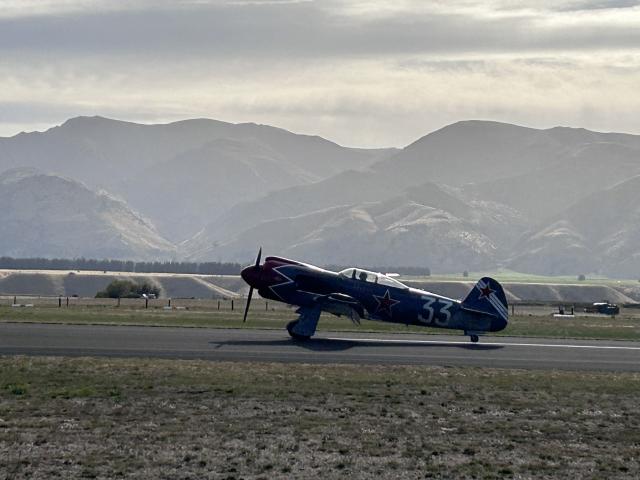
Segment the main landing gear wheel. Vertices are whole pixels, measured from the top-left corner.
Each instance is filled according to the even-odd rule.
[[[471,342],[476,343],[479,341],[479,336],[474,334],[473,333],[470,337]]]
[[[299,320],[294,320],[290,322],[289,322],[286,327],[289,334],[294,340],[300,341],[304,341],[309,340],[309,336],[300,335],[294,332],[293,328],[298,324]]]

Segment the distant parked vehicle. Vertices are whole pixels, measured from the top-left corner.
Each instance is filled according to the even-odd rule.
[[[595,313],[605,315],[617,315],[620,313],[620,309],[618,305],[605,302],[598,302],[592,304],[592,306],[584,308],[586,313]]]

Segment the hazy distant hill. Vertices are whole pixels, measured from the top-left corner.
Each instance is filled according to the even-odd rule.
[[[171,258],[176,254],[173,245],[158,234],[153,226],[128,208],[126,204],[103,193],[96,193],[80,183],[67,178],[40,173],[31,169],[16,169],[0,174],[0,255],[19,257],[36,256],[70,258],[76,257],[142,259]]]
[[[158,228],[177,240],[182,240],[191,236],[213,217],[220,215],[241,200],[252,198],[259,194],[312,180],[308,172],[296,165],[292,165],[278,152],[256,140],[242,141],[227,139],[217,139],[195,149],[187,151],[150,169],[139,179],[128,180],[124,188],[127,200],[155,221]]]
[[[553,163],[543,168],[518,176],[465,186],[464,190],[474,198],[482,198],[504,203],[518,209],[535,223],[556,215],[560,209],[577,202],[592,193],[605,189],[640,173],[640,143],[637,147],[609,142],[596,142],[581,145],[568,152]]]
[[[535,221],[558,212],[570,204],[594,191],[611,186],[640,172],[640,137],[621,134],[603,134],[580,129],[558,128],[539,130],[494,122],[468,121],[454,124],[427,135],[389,158],[382,160],[365,171],[347,172],[316,183],[278,191],[251,202],[239,204],[224,217],[215,221],[207,230],[218,235],[253,225],[258,219],[273,218],[284,215],[297,215],[332,206],[388,199],[409,188],[428,182],[460,188],[470,200],[499,202],[517,209]]]
[[[389,178],[397,179],[404,184],[429,180],[434,182],[457,186],[472,182],[480,182],[508,177],[528,172],[540,167],[542,162],[546,162],[550,155],[564,147],[550,137],[541,138],[539,130],[504,123],[481,121],[464,121],[452,124],[424,136],[406,147],[392,159],[378,163],[373,168],[379,174]]]
[[[588,145],[607,143],[613,147],[620,146],[640,149],[640,136],[592,132],[587,130],[558,127],[542,130],[489,121],[463,121],[452,124],[425,136],[405,148],[392,158],[380,162],[372,167],[380,175],[407,184],[414,182],[420,183],[427,180],[454,186],[460,186],[470,183],[483,183],[528,174],[554,165],[583,151]],[[605,160],[608,153],[605,149],[601,158]]]
[[[344,173],[314,184],[301,186],[279,191],[245,204],[240,204],[225,217],[217,220],[207,229],[218,235],[237,228],[246,228],[261,218],[276,218],[283,215],[296,215],[322,208],[365,201],[377,201],[389,199],[408,188],[431,182],[446,186],[459,186],[472,182],[480,182],[503,177],[509,177],[537,169],[542,162],[553,163],[547,158],[550,151],[565,152],[569,147],[539,130],[494,122],[468,121],[455,123],[423,137],[394,155],[375,164],[366,171]],[[568,143],[573,146],[579,141],[572,139]]]
[[[77,117],[44,132],[25,133],[9,138],[0,138],[0,171],[15,167],[33,167],[67,176],[122,196],[133,207],[151,218],[164,234],[175,240],[182,240],[196,233],[205,221],[216,217],[238,201],[256,198],[272,190],[322,179],[347,169],[361,168],[389,155],[394,149],[360,149],[346,148],[316,136],[300,135],[266,125],[228,123],[206,119],[197,119],[157,125],[145,125],[96,117]]]
[[[610,188],[590,195],[564,211],[537,229],[525,235],[515,250],[517,252],[510,263],[511,267],[524,271],[548,273],[571,274],[600,271],[609,275],[630,278],[640,278],[640,175]]]
[[[203,230],[183,245],[183,253],[191,257],[200,258],[211,254],[217,245],[266,220],[294,217],[342,205],[350,205],[362,202],[384,200],[396,195],[401,190],[395,187],[384,188],[379,183],[381,179],[370,172],[348,171],[322,181],[303,186],[298,186],[276,191],[255,200],[239,203],[219,218],[208,223]],[[255,242],[263,241],[256,237]]]
[[[311,179],[318,180],[348,168],[358,168],[368,165],[393,149],[355,149],[342,147],[321,137],[295,134],[279,128],[251,123],[235,124],[208,119],[193,119],[164,124],[139,124],[96,116],[72,118],[61,125],[42,132],[23,133],[7,138],[0,137],[0,168],[5,170],[12,167],[33,167],[76,175],[78,179],[93,185],[102,185],[115,179],[131,178],[134,172],[142,172],[188,151],[202,146],[216,139],[234,139],[238,141],[258,141],[270,147]]]
[[[317,263],[379,265],[386,261],[395,266],[428,266],[434,271],[461,271],[467,269],[484,269],[494,267],[499,260],[503,245],[511,241],[510,236],[521,234],[523,225],[516,212],[489,203],[481,205],[466,203],[434,184],[428,183],[388,200],[332,207],[297,216],[264,221],[213,245],[206,242],[197,245],[197,239],[188,243],[188,247],[199,246],[200,250],[190,252],[194,258],[210,258],[215,255],[240,261],[245,260],[255,252],[257,241],[268,251]]]
[[[466,121],[451,125],[425,136],[391,157],[380,161],[364,171],[346,172],[309,185],[303,185],[277,191],[255,200],[236,205],[224,216],[212,222],[181,249],[183,254],[197,259],[230,255],[236,260],[248,259],[258,243],[272,246],[277,252],[304,255],[319,259],[329,257],[334,263],[346,263],[334,257],[371,259],[378,256],[440,269],[470,269],[490,261],[495,266],[504,265],[508,258],[517,258],[523,245],[521,235],[528,230],[536,247],[555,251],[559,236],[533,232],[534,226],[557,215],[566,208],[633,175],[640,174],[640,136],[591,132],[583,129],[557,128],[539,130],[494,122]],[[564,268],[573,262],[582,265],[578,272],[602,269],[598,251],[585,255],[581,242],[570,241],[571,248],[562,249],[567,261],[557,257],[537,264],[514,260],[513,267],[543,273],[575,270]],[[408,196],[406,207],[421,217],[421,221],[393,229],[380,228],[383,213],[365,206],[373,203],[385,205],[400,194]],[[306,232],[303,238],[296,234],[299,230]],[[394,230],[398,238],[390,239]]]
[[[487,121],[461,121],[426,135],[402,150],[365,150],[345,148],[318,137],[298,135],[277,128],[252,124],[232,124],[210,120],[190,120],[164,125],[141,125],[95,117],[79,117],[43,133],[23,134],[0,140],[0,169],[13,166],[35,166],[86,182],[89,187],[51,175],[15,173],[7,176],[0,189],[13,191],[0,199],[13,207],[3,211],[2,254],[152,258],[175,254],[186,259],[251,261],[259,244],[269,253],[288,255],[319,263],[415,266],[430,266],[435,272],[487,269],[503,266],[534,273],[606,273],[613,276],[640,276],[639,180],[640,170],[640,136],[559,127],[543,130]],[[123,198],[127,203],[92,192],[98,185]],[[132,212],[140,211],[149,221]]]

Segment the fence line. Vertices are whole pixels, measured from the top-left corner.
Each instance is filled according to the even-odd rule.
[[[122,308],[176,310],[205,310],[228,311],[243,311],[246,304],[246,298],[224,299],[163,298],[156,299],[134,298],[101,298],[53,296],[19,295],[0,296],[0,306],[19,308],[45,307],[50,308],[88,308],[92,307],[101,308]],[[288,305],[260,298],[253,298],[252,303],[252,310],[270,311],[288,309]]]

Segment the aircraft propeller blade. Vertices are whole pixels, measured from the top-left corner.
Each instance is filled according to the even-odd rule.
[[[250,286],[244,313],[243,322],[244,324],[246,321],[247,317],[253,292],[254,289],[253,286]],[[259,251],[256,260],[254,268],[259,268],[260,264],[262,249],[260,246]]]
[[[248,313],[253,292],[253,287],[250,287],[246,305],[245,308],[243,320],[243,323],[245,323],[247,318]]]

